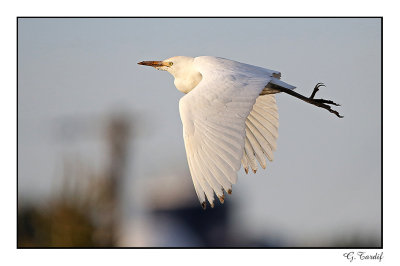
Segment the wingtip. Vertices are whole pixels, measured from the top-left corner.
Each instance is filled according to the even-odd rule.
[[[230,189],[226,192],[229,194],[232,194],[232,189]]]
[[[246,174],[248,174],[248,170],[249,171],[247,167],[245,168],[244,169]]]
[[[206,211],[206,205],[207,207],[206,202],[202,202],[201,205],[204,211],[205,209]]]
[[[223,195],[219,197],[220,203],[223,204],[224,202],[224,195]]]

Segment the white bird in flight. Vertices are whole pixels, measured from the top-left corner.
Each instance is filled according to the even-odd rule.
[[[295,87],[280,80],[281,72],[275,71],[218,57],[206,56],[195,57],[177,56],[161,61],[142,61],[137,64],[151,66],[159,70],[167,71],[174,76],[174,83],[177,89],[186,94],[179,102],[179,109],[183,127],[183,134],[188,163],[196,193],[203,208],[206,209],[206,197],[212,207],[214,207],[214,192],[223,204],[225,192],[232,194],[232,186],[237,180],[237,172],[242,165],[247,174],[250,167],[255,174],[258,168],[257,161],[264,170],[266,166],[266,158],[272,162],[278,135],[278,113],[275,94],[281,92],[289,94],[309,103],[325,109],[341,117],[339,113],[332,109],[330,105],[340,106],[331,100],[314,99],[315,94],[323,84],[318,82],[309,98],[292,91]]]

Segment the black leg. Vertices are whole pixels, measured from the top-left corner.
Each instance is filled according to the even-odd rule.
[[[343,118],[344,117],[340,115],[338,111],[331,109],[330,105],[339,106],[341,106],[340,105],[330,100],[320,99],[314,99],[314,97],[317,92],[321,86],[326,86],[322,83],[317,83],[310,97],[306,97],[296,92],[295,91],[280,87],[279,88],[280,91],[289,94],[306,102],[325,109],[339,117],[339,118]]]

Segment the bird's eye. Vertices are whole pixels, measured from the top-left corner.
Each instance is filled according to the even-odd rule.
[[[173,62],[169,62],[169,66],[172,66],[173,64]]]

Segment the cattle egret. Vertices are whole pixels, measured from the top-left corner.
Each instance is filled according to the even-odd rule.
[[[205,56],[195,57],[177,56],[161,61],[142,61],[137,64],[151,66],[159,70],[167,71],[174,76],[174,83],[177,89],[186,94],[179,102],[179,109],[183,127],[183,134],[188,163],[195,190],[204,210],[206,206],[206,197],[212,207],[214,207],[214,192],[223,204],[225,192],[232,194],[232,186],[237,180],[237,172],[242,165],[247,175],[250,167],[255,174],[258,168],[257,161],[264,170],[266,166],[266,158],[272,162],[278,135],[278,113],[275,94],[281,92],[289,94],[309,103],[325,109],[341,118],[338,112],[332,109],[330,105],[340,106],[331,100],[314,99],[315,94],[324,83],[317,83],[310,97],[306,97],[293,91],[295,87],[280,80],[281,73],[276,71],[217,57]]]

